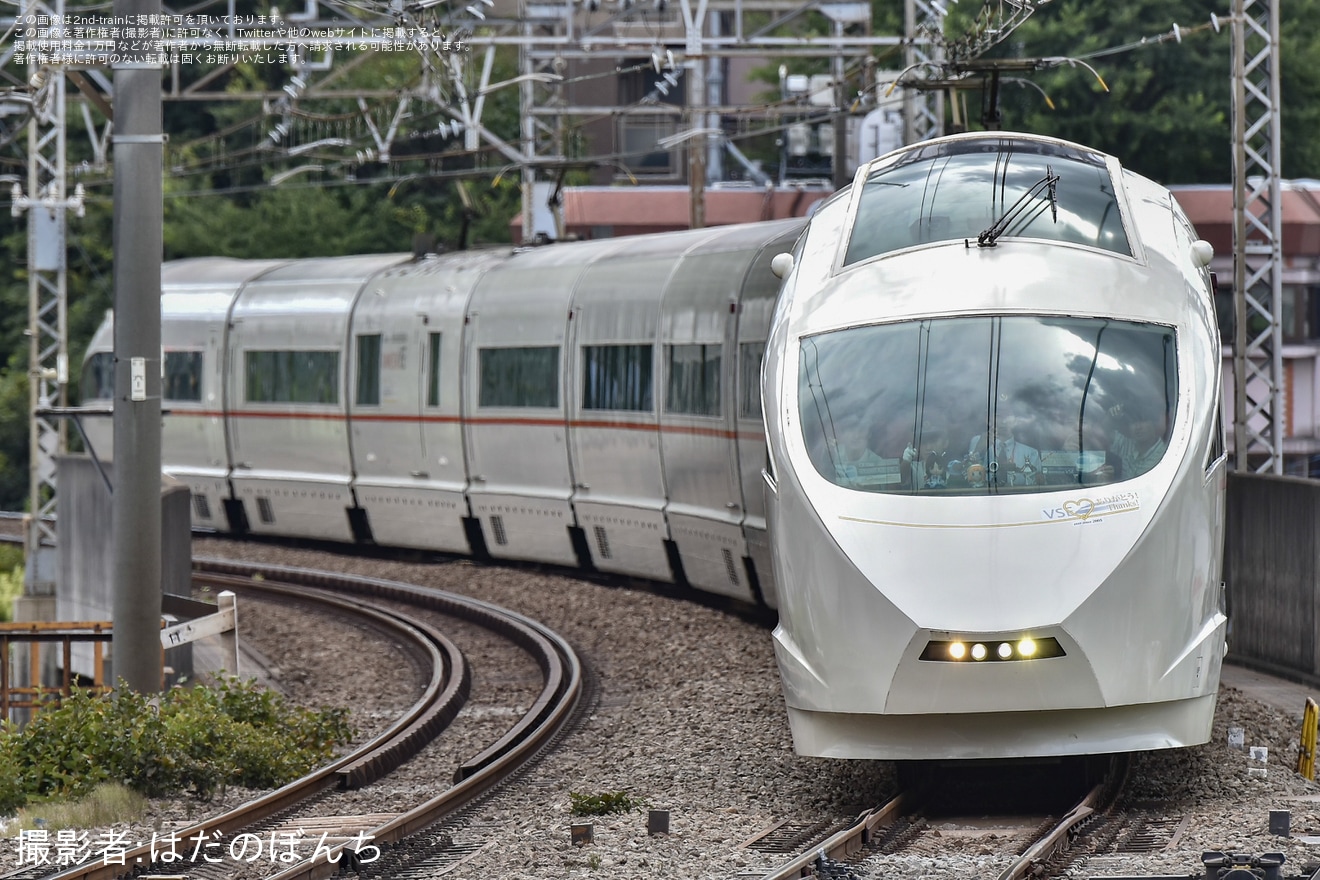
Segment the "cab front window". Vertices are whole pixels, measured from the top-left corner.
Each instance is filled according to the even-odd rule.
[[[937,319],[858,327],[802,338],[800,351],[799,410],[804,440],[815,470],[831,483],[863,491],[907,494],[968,495],[1044,492],[1114,483],[1139,477],[1161,461],[1167,448],[1177,399],[1175,333],[1170,327],[1104,319],[1016,316]]]

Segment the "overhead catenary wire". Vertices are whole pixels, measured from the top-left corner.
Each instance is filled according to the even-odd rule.
[[[1086,67],[1107,88],[1100,74],[1086,61],[1162,44],[1181,43],[1183,37],[1218,30],[1233,17],[1212,15],[1210,22],[1187,27],[1174,24],[1168,31],[1113,47],[1044,59],[1056,65],[1068,64]],[[223,159],[200,157],[175,165],[174,170],[180,174],[199,174],[271,164],[285,158],[281,150],[259,155],[250,147],[231,148],[220,146],[216,151]],[[833,112],[823,111],[790,122],[756,127],[743,132],[727,132],[721,136],[733,143],[780,133],[795,124],[824,122],[833,118]],[[573,159],[569,164],[582,167],[616,166],[623,160],[653,152],[649,149],[595,153]],[[477,151],[449,150],[398,155],[390,161],[409,162],[445,161],[468,153],[477,161],[492,151],[484,146]],[[746,118],[776,114],[800,105],[793,99],[782,98],[744,107],[739,114]],[[351,119],[355,114],[321,114],[301,104],[314,98],[334,101],[337,95],[304,96],[303,101],[289,108],[291,114],[304,120]],[[571,77],[562,84],[569,85],[633,72],[650,66],[646,61],[628,66]],[[599,114],[568,121],[565,127],[567,137],[572,137],[613,114]],[[323,3],[328,7],[350,11],[387,10],[388,3]],[[897,49],[886,46],[883,51],[849,63],[848,76],[852,77],[864,66]],[[346,155],[328,169],[329,174],[360,165]],[[176,14],[189,14],[218,5],[212,1],[183,6]],[[74,7],[67,15],[108,8],[110,3],[93,3]],[[248,122],[229,126],[231,132],[261,124],[266,114],[257,114]],[[621,106],[616,112],[643,109],[645,101]],[[364,138],[347,150],[365,150],[374,146]],[[413,120],[435,119],[442,111],[432,110]],[[1053,104],[1040,88],[1026,79],[1019,79],[1019,84],[1036,86],[1048,104]],[[216,139],[216,134],[190,142],[193,146]],[[430,136],[433,132],[412,132],[413,139]],[[4,5],[19,6],[22,0],[0,0]],[[860,100],[872,86],[867,86],[857,92]],[[465,176],[479,176],[465,169]],[[400,100],[408,90],[400,88]],[[333,158],[333,152],[328,152],[322,158]]]

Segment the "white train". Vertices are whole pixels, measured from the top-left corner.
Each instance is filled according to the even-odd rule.
[[[666,581],[779,608],[775,641],[796,749],[813,756],[913,759],[1085,754],[1189,745],[1207,740],[1225,642],[1221,558],[1225,461],[1218,399],[1220,354],[1208,273],[1209,252],[1166,191],[1089,149],[1041,137],[965,134],[918,145],[875,160],[810,219],[516,250],[283,261],[185,260],[164,267],[162,300],[166,470],[193,488],[195,525],[561,563]],[[93,340],[84,369],[84,400],[112,397],[112,328],[108,319]]]
[[[512,251],[463,252],[420,259],[397,255],[267,262],[208,258],[167,263],[162,273],[164,468],[192,488],[194,525],[264,534],[353,541],[564,564],[687,584],[700,590],[775,605],[761,472],[766,462],[758,372],[779,280],[768,269],[771,258],[792,245],[804,222],[799,220]],[[84,400],[112,397],[113,329],[108,319],[91,341],[83,382]],[[93,445],[108,448],[106,421]]]
[[[965,135],[924,143],[875,160],[816,215],[792,254],[775,265],[787,277],[768,338],[764,386],[771,465],[767,506],[780,598],[776,647],[796,749],[809,755],[890,758],[1075,755],[1184,746],[1208,740],[1225,644],[1224,589],[1220,582],[1226,470],[1220,403],[1220,349],[1208,265],[1211,255],[1167,190],[1121,168],[1116,160],[1077,145],[1022,135]]]

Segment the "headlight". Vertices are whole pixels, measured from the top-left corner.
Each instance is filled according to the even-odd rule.
[[[975,641],[969,639],[929,641],[920,656],[922,661],[950,662],[981,661],[1004,662],[1048,659],[1066,656],[1066,652],[1055,638],[1037,639],[1027,635],[994,638],[993,640]]]

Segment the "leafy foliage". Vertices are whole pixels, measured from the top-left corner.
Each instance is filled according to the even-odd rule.
[[[1004,86],[1002,102],[1003,127],[1057,136],[1093,146],[1118,156],[1126,166],[1163,184],[1228,182],[1231,174],[1231,35],[1226,21],[1218,34],[1208,26],[1212,12],[1224,17],[1224,6],[1207,0],[1170,0],[1104,5],[1075,0],[1059,0],[1039,10],[994,54],[1015,57],[1056,57],[1087,58],[1108,86],[1108,93],[1084,66],[1065,65],[1029,77],[1054,101],[1053,111],[1035,89]],[[1315,136],[1320,120],[1320,0],[1299,0],[1282,8],[1279,55],[1285,111],[1283,115],[1283,174],[1289,177],[1320,175],[1320,147]],[[1185,29],[1206,24],[1178,40],[1139,42],[1170,30],[1176,21]],[[1130,49],[1112,54],[1094,54],[1125,46]]]
[[[577,816],[599,816],[619,812],[626,812],[645,805],[643,801],[633,798],[625,791],[620,790],[590,794],[570,792],[571,814]]]
[[[280,695],[249,682],[230,678],[213,687],[174,688],[156,699],[132,692],[122,684],[112,696],[98,697],[80,689],[58,707],[41,710],[21,732],[7,723],[0,727],[0,813],[9,812],[34,797],[85,795],[101,782],[119,781],[147,797],[188,790],[205,799],[227,784],[257,788],[278,787],[332,758],[335,746],[347,742],[352,734],[345,709],[332,708],[315,711],[289,706]]]
[[[24,578],[23,556],[24,552],[21,544],[0,544],[0,622],[7,622],[12,620],[14,600],[22,594]]]

